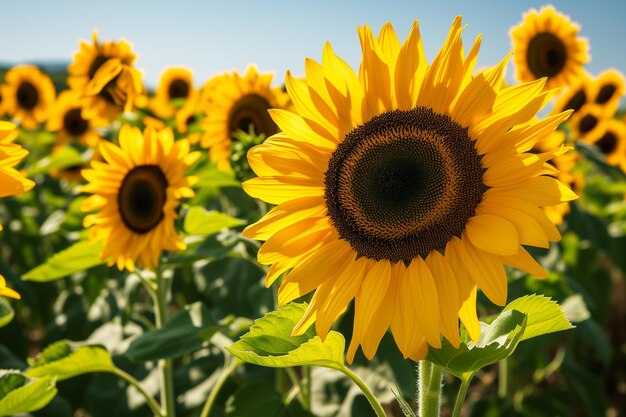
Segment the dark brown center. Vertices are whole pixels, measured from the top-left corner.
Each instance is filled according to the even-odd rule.
[[[341,238],[348,241],[357,254],[375,260],[387,259],[392,262],[403,261],[407,264],[417,256],[426,257],[432,250],[441,250],[453,236],[460,236],[487,188],[483,182],[484,169],[469,132],[447,116],[436,113],[426,107],[417,107],[408,111],[394,110],[375,117],[349,132],[331,156],[325,178],[325,197],[328,213]]]
[[[131,230],[139,234],[145,234],[157,226],[164,217],[163,208],[167,199],[166,192],[168,185],[167,179],[161,168],[156,165],[142,165],[134,168],[127,173],[121,185],[118,195],[118,209],[121,217],[125,225]]]
[[[89,127],[89,122],[81,117],[81,108],[73,108],[66,112],[63,119],[63,126],[65,131],[72,136],[78,137],[86,133]]]
[[[610,155],[614,152],[617,147],[617,137],[614,132],[609,130],[597,141],[594,143],[600,150],[604,155]]]
[[[243,96],[235,103],[230,111],[228,118],[228,127],[230,134],[239,130],[248,132],[253,128],[256,135],[264,135],[268,137],[278,132],[278,128],[269,115],[268,111],[271,107],[269,102],[263,97],[257,94],[248,94]]]
[[[36,107],[39,101],[39,92],[35,86],[31,82],[27,81],[22,81],[18,87],[16,94],[18,103],[20,107],[27,110],[31,110]]]
[[[584,135],[588,133],[595,128],[598,122],[598,118],[593,115],[589,114],[581,118],[580,122],[579,123],[579,129],[580,133]]]
[[[608,102],[613,96],[617,90],[616,86],[612,84],[608,84],[601,87],[596,97],[596,102],[599,104],[604,104]]]
[[[579,111],[586,102],[587,100],[586,94],[584,88],[579,89],[567,102],[562,110],[567,110],[571,109],[575,112]]]
[[[553,77],[559,74],[565,66],[567,59],[567,50],[565,45],[562,40],[552,33],[548,32],[544,32],[536,35],[531,39],[528,45],[526,57],[529,69],[537,78],[546,77]]]
[[[188,82],[182,79],[174,79],[170,84],[168,90],[168,95],[170,100],[181,98],[187,98],[189,94],[190,88]]]
[[[105,56],[101,55],[97,55],[92,62],[89,68],[88,72],[88,76],[89,80],[93,79],[93,78],[98,70],[109,58]]]

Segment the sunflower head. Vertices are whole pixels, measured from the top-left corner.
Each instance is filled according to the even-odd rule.
[[[594,136],[592,143],[596,146],[605,157],[608,164],[616,166],[624,166],[626,159],[626,123],[616,119],[607,119],[602,125],[600,132]]]
[[[593,81],[589,75],[584,73],[579,77],[569,87],[563,90],[556,99],[552,110],[552,114],[560,113],[564,111],[571,110],[575,113],[579,111],[587,104],[593,102]]]
[[[585,142],[594,143],[601,135],[605,128],[606,123],[608,120],[605,116],[604,109],[602,106],[595,104],[589,104],[582,107],[579,111],[574,114],[568,124],[571,129],[572,138],[587,141]]]
[[[622,73],[614,69],[609,69],[601,74],[594,80],[592,96],[594,103],[602,106],[604,115],[609,118],[613,116],[618,108],[621,99],[624,95],[625,91],[625,81]]]
[[[230,168],[229,157],[231,150],[231,144],[235,139],[234,133],[238,131],[249,132],[252,127],[256,134],[268,137],[278,132],[278,127],[269,115],[268,110],[272,108],[286,109],[289,105],[289,96],[280,88],[274,88],[270,87],[273,77],[273,73],[259,73],[255,66],[249,66],[244,76],[236,71],[220,75],[208,81],[203,90],[203,99],[205,103],[205,112],[207,116],[202,123],[204,134],[201,141],[201,146],[209,149],[211,159],[217,162],[219,168],[226,169]]]
[[[30,65],[21,65],[11,68],[5,75],[5,80],[6,84],[2,92],[4,105],[6,112],[12,117],[20,121],[21,125],[24,129],[35,129],[48,118],[48,112],[55,99],[55,89],[50,77],[34,66]]]
[[[556,11],[553,6],[544,6],[538,11],[533,8],[526,12],[521,23],[510,30],[510,36],[512,40],[517,79],[521,82],[525,82],[547,77],[547,88],[571,86],[583,72],[583,65],[589,61],[587,40],[578,36],[579,26],[571,21],[569,17]]]
[[[167,118],[171,117],[182,107],[186,104],[188,99],[192,99],[196,94],[193,84],[193,76],[191,70],[184,68],[168,68],[161,76],[155,96],[151,103],[151,106],[156,114],[162,118]]]
[[[119,268],[133,271],[136,263],[143,268],[154,269],[158,264],[161,250],[181,250],[186,247],[174,228],[174,222],[177,217],[176,210],[182,198],[192,197],[195,193],[189,188],[196,179],[184,175],[186,170],[199,156],[198,152],[189,152],[189,143],[185,140],[174,141],[173,132],[169,129],[158,131],[148,128],[143,133],[138,129],[123,125],[119,137],[120,146],[104,141],[100,142],[99,150],[105,162],[93,161],[91,169],[82,170],[82,174],[89,183],[81,188],[92,195],[85,200],[82,207],[83,211],[96,211],[85,217],[84,226],[91,227],[90,240],[104,240],[104,247],[101,257]]]
[[[250,165],[258,176],[242,184],[249,194],[278,206],[243,232],[248,237],[265,241],[258,253],[261,264],[271,264],[266,281],[268,285],[287,272],[277,294],[281,305],[315,290],[310,306],[293,333],[302,334],[314,321],[317,333],[324,339],[334,321],[355,301],[354,332],[347,356],[350,362],[359,346],[370,359],[389,326],[403,356],[416,360],[426,356],[429,345],[440,348],[442,335],[457,347],[460,342],[458,320],[462,321],[473,341],[478,339],[480,331],[475,308],[477,286],[497,305],[505,305],[507,294],[506,264],[543,277],[545,272],[524,249],[524,245],[546,247],[561,236],[541,208],[576,198],[574,193],[554,177],[545,174],[555,171],[545,163],[566,151],[561,146],[539,154],[529,153],[532,147],[568,117],[569,111],[538,120],[533,117],[555,94],[545,90],[545,79],[505,88],[501,86],[507,59],[493,68],[473,74],[481,39],[477,38],[467,55],[463,53],[461,17],[455,19],[444,45],[430,65],[426,59],[417,21],[402,44],[390,24],[385,24],[377,37],[367,25],[358,30],[363,56],[358,73],[334,53],[329,43],[324,48],[321,64],[308,58],[305,63],[306,77],[298,80],[287,73],[286,86],[296,112],[276,108],[269,112],[281,131],[247,153]]]
[[[75,90],[66,90],[59,95],[55,103],[51,108],[50,112],[50,116],[47,123],[47,129],[52,132],[56,132],[57,145],[63,145],[72,142],[91,147],[96,146],[100,138],[95,128],[102,125],[104,123],[95,117],[90,118],[86,118],[83,109],[83,102],[80,93]]]

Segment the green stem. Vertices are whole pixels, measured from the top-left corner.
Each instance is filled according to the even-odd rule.
[[[158,404],[155,400],[143,387],[140,382],[136,380],[133,376],[118,368],[114,368],[113,373],[133,386],[144,396],[148,405],[154,414],[154,415],[160,417],[164,417]]]
[[[350,378],[361,390],[369,401],[375,412],[377,417],[386,417],[385,413],[380,403],[376,398],[367,385],[353,372],[348,368],[344,366],[344,367],[338,369]]]
[[[503,399],[508,397],[508,373],[509,375],[508,368],[508,358],[504,358],[499,362],[498,367],[498,397]]]
[[[312,402],[312,366],[306,364],[303,369],[304,375],[304,383],[303,381],[304,389],[303,395],[304,407],[306,410],[310,410]]]
[[[161,396],[161,407],[165,414],[165,417],[175,417],[175,406],[173,380],[173,372],[171,359],[163,359],[159,361]],[[167,296],[169,292],[169,286],[162,274],[162,269],[158,267],[156,273],[156,294],[154,306],[155,312],[155,319],[156,329],[160,329],[167,320]]]
[[[442,370],[440,366],[422,359],[419,363],[419,388],[420,390],[418,400],[418,417],[440,417],[440,402],[442,382]]]
[[[212,388],[201,412],[200,417],[208,417],[215,401],[222,387],[228,378],[237,368],[244,363],[238,359],[234,359],[233,361],[228,364],[225,363],[224,369]]]
[[[452,417],[460,417],[465,398],[467,394],[470,383],[473,376],[474,375],[470,375],[470,376],[462,378],[461,386],[460,386],[455,403],[452,415]]]

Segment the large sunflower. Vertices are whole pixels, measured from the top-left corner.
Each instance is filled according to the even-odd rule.
[[[104,248],[100,258],[109,260],[109,265],[116,264],[118,268],[133,271],[136,261],[139,267],[153,269],[158,265],[161,250],[183,250],[186,246],[174,229],[174,222],[177,217],[176,210],[181,198],[191,197],[195,194],[189,187],[196,178],[185,176],[185,171],[199,156],[198,152],[189,153],[189,143],[185,140],[174,141],[171,129],[160,130],[146,129],[143,134],[139,129],[124,125],[119,134],[120,147],[105,141],[100,142],[99,149],[105,162],[92,161],[92,169],[82,170],[83,175],[89,183],[81,189],[92,194],[81,206],[84,211],[98,211],[85,217],[83,226],[91,227],[90,236],[91,241],[104,240]]]
[[[68,67],[69,74],[68,81],[70,88],[77,90],[86,96],[85,108],[86,116],[90,118],[94,115],[110,120],[114,119],[123,111],[130,109],[134,102],[143,91],[143,85],[141,81],[141,75],[133,66],[136,56],[132,51],[131,45],[123,40],[116,42],[110,41],[99,43],[97,37],[97,32],[94,30],[92,44],[81,41],[79,51],[75,53],[73,62]]]
[[[219,75],[208,81],[204,89],[206,105],[205,111],[207,116],[202,123],[202,127],[205,132],[201,141],[201,146],[209,149],[210,158],[217,163],[220,169],[228,169],[230,165],[228,160],[230,153],[230,145],[235,131],[240,130],[248,132],[251,124],[257,135],[263,134],[268,137],[278,132],[276,124],[268,114],[268,109],[273,108],[286,109],[289,103],[289,96],[280,88],[274,88],[270,86],[273,77],[273,73],[259,73],[255,66],[249,66],[243,77],[236,71]]]
[[[85,146],[94,146],[98,143],[100,136],[94,128],[100,125],[98,118],[85,118],[82,109],[81,94],[74,90],[66,90],[61,93],[52,107],[50,111],[50,116],[47,123],[47,129],[52,132],[55,132],[57,145],[61,146],[71,142],[79,143]]]
[[[610,69],[604,72],[595,79],[593,85],[594,89],[593,94],[593,101],[597,104],[603,107],[603,114],[607,117],[613,117],[625,92],[625,82],[624,77],[618,70]]]
[[[5,86],[3,92],[3,101],[6,112],[12,117],[20,121],[21,125],[24,129],[34,129],[47,119],[49,107],[53,104],[55,97],[55,88],[50,78],[44,73],[36,67],[31,65],[22,65],[11,68],[5,75]]]
[[[196,93],[193,84],[193,76],[190,70],[183,68],[168,68],[161,76],[155,96],[151,103],[151,107],[158,116],[162,118],[169,118],[173,116],[177,110],[181,108],[188,99],[194,97]],[[171,101],[180,99],[183,103],[176,105]]]
[[[545,162],[565,151],[561,148],[538,154],[527,153],[535,143],[568,117],[568,112],[537,121],[534,116],[552,97],[543,80],[501,89],[506,62],[472,77],[480,43],[479,36],[467,56],[463,54],[461,18],[456,18],[442,48],[431,64],[427,65],[418,25],[414,24],[406,41],[401,45],[391,25],[385,24],[376,38],[368,26],[359,29],[363,58],[357,75],[326,43],[321,63],[306,59],[306,79],[300,80],[287,73],[286,86],[296,111],[273,110],[269,113],[282,131],[248,153],[250,164],[259,177],[243,183],[248,194],[278,205],[243,233],[248,237],[266,241],[257,255],[261,264],[271,264],[266,281],[268,285],[289,270],[277,294],[281,305],[316,290],[307,311],[293,333],[300,334],[315,321],[317,334],[324,338],[336,319],[355,298],[354,331],[347,358],[351,361],[359,345],[367,357],[371,358],[388,326],[403,356],[416,360],[426,356],[428,345],[439,347],[441,334],[454,345],[459,346],[459,317],[474,341],[480,333],[475,307],[477,285],[495,303],[502,306],[507,300],[507,280],[504,265],[511,265],[541,277],[546,274],[521,245],[546,247],[561,236],[541,208],[575,198],[575,194],[556,179],[542,174],[554,171]]]
[[[548,78],[546,84],[548,88],[569,86],[579,78],[584,71],[583,66],[589,60],[587,39],[578,37],[579,26],[571,21],[569,17],[556,11],[553,6],[544,6],[538,11],[534,8],[523,14],[523,20],[518,26],[511,28],[510,35],[512,39],[517,79],[522,82],[532,81],[544,77]]]

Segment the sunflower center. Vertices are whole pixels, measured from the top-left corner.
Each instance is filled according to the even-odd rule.
[[[93,79],[93,78],[98,70],[109,58],[105,56],[101,55],[97,55],[92,62],[89,68],[88,72],[88,76],[89,80]]]
[[[581,133],[582,134],[586,134],[595,128],[598,122],[598,120],[595,116],[588,114],[581,118],[579,124],[579,129]]]
[[[552,77],[560,73],[564,67],[567,60],[567,50],[565,44],[554,34],[548,32],[544,32],[538,34],[529,41],[527,52],[527,61],[529,69],[537,78],[544,77]]]
[[[239,129],[247,133],[250,129],[250,125],[253,126],[255,134],[259,135],[263,134],[268,137],[278,132],[278,128],[269,115],[268,111],[271,107],[267,99],[257,94],[248,94],[243,96],[235,103],[230,111],[228,118],[228,127],[231,134]]]
[[[596,98],[596,102],[600,104],[604,104],[610,100],[613,96],[615,93],[617,89],[615,85],[609,84],[608,85],[604,85],[599,91]]]
[[[604,155],[608,155],[612,154],[615,150],[617,146],[617,139],[616,135],[612,132],[608,131],[597,141],[594,144],[599,147],[599,148]]]
[[[22,81],[19,86],[16,93],[18,104],[23,108],[29,110],[33,109],[38,104],[39,100],[39,93],[36,87],[31,83],[27,81]]]
[[[170,100],[181,98],[187,98],[189,94],[189,89],[190,91],[189,85],[185,80],[179,79],[174,79],[170,84],[168,89],[168,93]]]
[[[564,106],[564,110],[568,110],[571,109],[575,112],[579,111],[586,102],[587,98],[584,89],[580,89],[574,94]]]
[[[375,117],[348,133],[331,156],[325,176],[325,199],[329,215],[341,238],[349,242],[358,255],[377,260],[386,259],[392,262],[403,261],[408,264],[416,256],[426,257],[431,251],[443,249],[452,236],[460,236],[487,188],[483,182],[484,169],[469,132],[447,116],[436,113],[426,107],[417,107],[408,111],[394,110]]]
[[[84,134],[88,129],[89,125],[88,121],[82,118],[80,108],[75,108],[66,112],[63,119],[63,125],[66,132],[73,136],[80,136]]]
[[[166,190],[168,186],[168,182],[163,172],[159,166],[153,165],[142,165],[134,168],[127,173],[120,188],[118,196],[118,209],[121,217],[125,225],[133,231],[139,234],[143,234],[148,232],[158,225],[164,217],[163,208],[167,199],[166,194]]]

